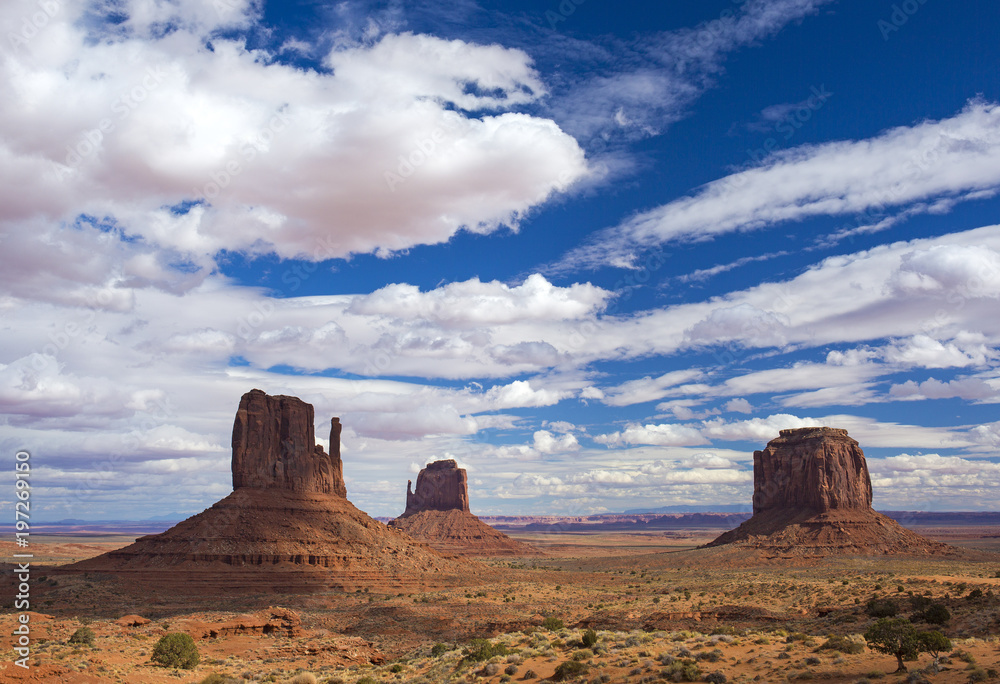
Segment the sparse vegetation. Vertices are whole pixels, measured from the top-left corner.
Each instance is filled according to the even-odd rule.
[[[151,658],[152,662],[167,667],[186,669],[192,669],[198,665],[200,659],[198,650],[191,636],[185,633],[169,633],[161,637],[155,646]]]
[[[488,660],[496,656],[504,656],[508,654],[508,649],[502,644],[498,643],[494,643],[487,639],[473,639],[468,643],[464,660],[472,662],[479,662]]]
[[[551,631],[557,631],[564,628],[564,621],[553,616],[547,616],[542,622],[541,626],[545,629]]]
[[[552,677],[552,681],[563,681],[570,678],[578,676],[587,672],[588,667],[584,662],[570,660],[559,664],[556,669]]]
[[[96,636],[93,630],[87,626],[82,626],[75,631],[69,638],[68,643],[81,645],[92,646],[95,644]]]

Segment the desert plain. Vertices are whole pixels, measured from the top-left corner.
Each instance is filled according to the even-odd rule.
[[[36,535],[32,622],[35,647],[27,673],[13,667],[12,636],[16,614],[2,615],[5,660],[0,681],[90,683],[119,682],[308,682],[437,682],[548,681],[565,662],[581,664],[564,681],[599,682],[716,681],[742,682],[827,681],[989,681],[1000,668],[1000,561],[842,557],[743,566],[694,548],[717,537],[726,527],[681,527],[690,516],[674,516],[676,529],[641,532],[614,531],[621,524],[596,522],[589,529],[560,532],[549,518],[543,532],[526,531],[531,519],[498,528],[544,552],[544,557],[483,559],[484,576],[452,579],[452,586],[397,591],[388,585],[292,593],[276,589],[257,595],[206,596],[134,585],[108,574],[60,572],[60,566],[127,545],[135,537],[81,529],[62,535]],[[924,596],[947,607],[952,618],[940,628],[954,645],[940,660],[936,673],[928,653],[907,664],[908,673],[895,675],[896,658],[867,649],[861,635],[874,620],[865,609],[872,597],[894,599],[902,615],[914,614],[913,604]],[[977,523],[913,528],[920,534],[961,548],[990,552],[1000,549],[1000,527]],[[191,670],[163,668],[149,661],[157,638],[176,630],[195,634],[201,663]],[[278,607],[299,620],[294,629],[260,630]],[[72,633],[88,625],[96,636],[93,646],[69,644]],[[126,627],[121,618],[137,614],[150,622]],[[582,640],[588,627],[596,633],[597,643],[585,648]],[[492,652],[476,639],[489,639]]]

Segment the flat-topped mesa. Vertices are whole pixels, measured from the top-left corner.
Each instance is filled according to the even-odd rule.
[[[466,470],[458,467],[457,462],[449,459],[429,463],[417,476],[416,491],[412,491],[412,481],[408,481],[407,487],[406,508],[402,517],[413,515],[422,511],[431,510],[445,511],[454,510],[469,512],[468,480]]]
[[[779,437],[770,441],[764,450],[754,452],[754,484],[753,507],[754,514],[786,510],[824,512],[847,509],[871,510],[872,486],[864,454],[857,441],[849,437],[846,430],[826,427],[810,427],[781,430]]]
[[[234,490],[242,488],[277,489],[330,494],[346,498],[346,488],[343,477],[340,450],[341,425],[338,418],[332,418],[329,455],[315,442],[314,410],[312,405],[292,396],[270,396],[257,388],[243,395],[234,422],[232,442],[232,469]]]

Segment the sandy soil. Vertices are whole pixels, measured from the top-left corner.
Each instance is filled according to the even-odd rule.
[[[55,566],[128,543],[131,539],[32,539],[36,557],[55,561],[51,566],[35,563],[32,584],[32,652],[29,672],[14,667],[13,632],[17,617],[7,596],[0,619],[0,682],[200,682],[214,672],[241,681],[287,681],[304,670],[323,682],[351,684],[361,681],[417,683],[535,681],[551,678],[563,663],[579,662],[584,671],[564,681],[595,682],[670,682],[685,668],[700,681],[717,671],[730,682],[905,680],[893,674],[896,659],[864,648],[854,654],[819,648],[834,634],[864,644],[861,635],[873,621],[864,608],[871,597],[893,598],[903,616],[916,614],[911,604],[920,596],[945,605],[953,616],[941,629],[954,643],[944,670],[921,675],[929,682],[965,682],[1000,669],[1000,559],[980,561],[862,558],[856,557],[749,566],[690,549],[714,535],[713,530],[672,533],[514,535],[545,550],[548,557],[482,561],[489,567],[478,583],[450,587],[418,586],[392,592],[360,589],[353,592],[322,590],[299,594],[276,591],[256,596],[198,596],[152,586],[141,587],[101,573],[62,575]],[[196,639],[202,662],[193,670],[169,670],[149,662],[155,641],[170,631],[204,632],[194,625],[232,624],[269,605],[290,608],[301,617],[302,634],[238,634]],[[495,656],[482,661],[470,660],[475,638],[487,638],[499,645]],[[990,536],[966,529],[949,533],[980,549],[991,544]],[[94,647],[69,644],[70,636],[83,625],[95,631]],[[152,621],[140,627],[119,626],[115,619],[137,613]],[[583,647],[584,628],[594,628],[599,640],[592,650]],[[928,669],[932,659],[925,653],[909,669]],[[562,620],[565,628],[543,629],[546,618]]]

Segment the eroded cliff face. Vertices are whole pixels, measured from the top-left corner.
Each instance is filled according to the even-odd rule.
[[[849,437],[846,430],[826,427],[781,430],[779,437],[769,442],[765,449],[754,453],[754,485],[753,506],[754,514],[783,510],[820,513],[841,509],[870,510],[872,501],[872,486],[864,455],[857,441]]]
[[[234,488],[283,489],[299,492],[316,492],[346,497],[346,488],[343,477],[339,443],[341,426],[337,418],[332,419],[331,434],[331,455],[315,442],[314,415],[313,406],[295,397],[279,395],[271,397],[257,388],[243,395],[235,417],[232,441],[232,471]]]
[[[213,506],[159,534],[141,537],[130,545],[66,567],[71,571],[116,573],[142,583],[191,595],[260,594],[273,592],[292,593],[336,589],[353,592],[364,587],[396,591],[405,588],[447,587],[460,584],[484,571],[482,567],[450,559],[369,517],[347,501],[340,455],[340,420],[332,419],[330,455],[314,442],[314,407],[293,396],[269,396],[256,388],[242,396],[234,423],[232,467],[234,491]]]
[[[918,535],[872,509],[872,486],[864,454],[857,441],[849,437],[845,430],[825,426],[784,430],[763,449],[754,453],[754,515],[738,527],[725,533],[710,543],[708,547],[728,546],[738,553],[761,553],[765,559],[851,555],[959,556],[961,551]]]
[[[415,492],[409,480],[407,487],[406,509],[402,515],[389,523],[390,528],[401,530],[441,552],[451,555],[478,557],[519,556],[538,556],[540,552],[529,545],[515,540],[485,524],[470,512],[467,473],[453,460],[441,460],[429,464],[419,472]]]
[[[468,481],[466,470],[458,467],[455,460],[442,460],[428,464],[418,475],[415,492],[411,489],[412,482],[408,481],[407,489],[406,508],[402,517],[413,515],[423,511],[432,510],[442,511],[455,510],[469,512]]]

